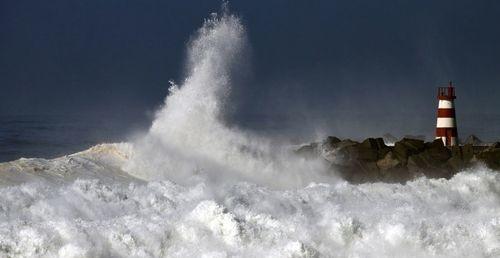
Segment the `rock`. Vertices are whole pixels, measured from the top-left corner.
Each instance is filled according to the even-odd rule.
[[[357,153],[358,160],[359,159],[364,161],[375,162],[379,159],[384,157],[386,153],[390,151],[390,150],[385,144],[382,138],[368,138],[361,143],[354,146],[354,149]]]
[[[383,142],[382,138],[369,138],[364,141],[360,143],[347,139],[333,144],[333,149],[323,152],[323,157],[327,160],[337,165],[346,166],[354,166],[358,162],[375,162],[379,159],[384,157],[386,153],[390,151],[390,148]]]
[[[447,162],[447,165],[451,168],[453,172],[457,172],[466,167],[466,163],[463,160],[456,156],[452,156]]]
[[[396,158],[392,151],[389,151],[385,156],[384,158],[379,160],[376,162],[377,166],[380,170],[381,171],[387,171],[394,168],[401,167],[402,164],[400,160]]]
[[[352,183],[359,183],[376,182],[381,180],[381,175],[379,174],[377,166],[375,162],[369,162],[355,161],[348,166],[341,167],[343,166],[336,166],[333,168],[340,172],[341,176],[346,180]]]
[[[464,144],[470,144],[474,146],[478,146],[483,144],[483,141],[482,141],[476,136],[472,134],[473,135],[469,135],[464,142]]]
[[[452,157],[457,157],[461,159],[463,158],[462,151],[462,147],[460,146],[452,146],[451,149],[451,153]]]
[[[382,137],[385,143],[389,144],[393,144],[399,140],[394,136],[388,133],[387,133],[382,136]]]
[[[348,139],[344,140],[343,140],[336,144],[336,147],[339,148],[343,148],[351,146],[358,144],[358,142]]]
[[[381,181],[382,177],[377,164],[378,159],[382,159],[391,151],[390,147],[386,146],[382,138],[369,138],[360,143],[349,141],[342,141],[336,146],[340,146],[335,154],[336,159],[333,163],[336,165],[336,169],[343,170],[342,176],[351,182],[357,183]]]
[[[474,156],[474,148],[471,144],[467,144],[463,146],[453,146],[451,149],[451,158],[446,162],[453,171],[454,172],[458,172],[468,166],[470,166]]]
[[[334,164],[343,166],[348,165],[350,161],[353,157],[351,157],[351,153],[348,148],[355,145],[359,143],[349,139],[338,141],[332,138],[333,139],[327,140],[323,143],[322,148],[322,153],[323,158],[329,161]]]
[[[425,152],[429,152],[429,153],[434,160],[436,164],[444,162],[450,158],[451,156],[451,150],[444,146],[442,140],[438,139],[431,142],[433,143],[428,144],[426,149]]]
[[[379,170],[381,181],[393,183],[403,183],[409,180],[413,177],[405,166],[403,166],[400,160],[396,158],[392,151],[389,151],[382,160],[381,158],[376,164]]]
[[[425,135],[406,135],[402,138],[411,139],[425,141]]]
[[[344,140],[340,140],[339,138],[331,136],[328,136],[327,139],[324,140],[321,145],[323,153],[324,152],[328,152],[333,150],[336,149],[342,148],[348,146],[357,144],[358,143],[349,139]]]
[[[354,183],[377,182],[399,182],[403,183],[417,176],[424,176],[432,178],[448,178],[478,160],[483,162],[493,169],[500,169],[500,143],[496,143],[490,146],[475,146],[468,144],[462,146],[446,147],[440,139],[427,143],[421,140],[405,138],[397,142],[392,146],[387,146],[382,138],[368,138],[360,143],[348,139],[342,140],[331,136],[321,143],[315,143],[301,147],[296,152],[308,157],[317,158],[322,155],[331,168],[337,172],[348,181]]]
[[[334,148],[336,145],[337,144],[341,142],[342,141],[338,138],[333,136],[328,136],[326,140],[323,142],[323,146],[326,146],[330,148]]]
[[[409,156],[412,155],[419,153],[425,149],[425,146],[424,141],[420,140],[405,138],[400,141],[395,143],[394,149],[394,153],[397,158],[401,161],[403,165],[406,165]]]
[[[317,158],[318,156],[318,143],[310,143],[312,144],[304,145],[303,145],[293,152],[305,158]]]
[[[328,136],[321,144],[321,149],[323,153],[325,153],[333,150],[338,147],[336,145],[342,141],[338,138],[333,136]]]
[[[464,162],[463,147],[461,146],[453,146],[451,149],[451,157],[452,158],[448,159],[447,164],[451,167],[454,172],[458,171],[462,169],[466,166],[467,162],[465,160]]]
[[[463,146],[462,147],[462,158],[464,162],[468,163],[473,159],[474,155],[474,149],[472,144],[467,144]]]
[[[477,154],[477,159],[484,162],[487,166],[493,169],[500,169],[500,143],[496,143],[481,152]]]
[[[358,173],[357,175],[362,177],[356,180],[360,183],[373,182],[379,181],[380,179],[380,175],[378,169],[378,168],[375,162],[359,162],[357,167],[359,171],[363,173],[361,174]]]
[[[408,162],[407,166],[410,172],[417,173],[422,173],[428,177],[433,178],[450,178],[453,173],[446,165],[448,160],[451,156],[451,151],[443,145],[443,142],[439,139],[438,139],[431,143],[427,143],[425,150],[420,153],[412,155],[408,158]]]
[[[410,173],[415,174],[422,174],[429,178],[445,178],[449,179],[453,175],[452,171],[448,168],[444,166],[438,166],[433,162],[433,158],[427,152],[411,156],[408,160],[408,164],[407,166]]]

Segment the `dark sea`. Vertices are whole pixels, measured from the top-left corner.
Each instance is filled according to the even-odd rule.
[[[129,122],[122,119],[104,118],[99,119],[77,116],[35,115],[8,115],[6,116],[0,116],[0,162],[15,160],[21,158],[53,158],[81,151],[99,143],[127,141],[134,133],[147,129],[147,121]]]

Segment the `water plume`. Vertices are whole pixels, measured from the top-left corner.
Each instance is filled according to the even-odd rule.
[[[135,154],[128,170],[139,177],[150,179],[169,179],[185,183],[196,174],[206,174],[211,182],[222,178],[226,181],[232,178],[237,178],[268,185],[286,187],[303,185],[314,180],[332,180],[331,176],[325,176],[322,164],[293,157],[289,149],[273,146],[271,139],[262,138],[227,125],[224,120],[231,88],[236,86],[231,82],[234,75],[239,72],[237,68],[242,66],[244,53],[248,44],[245,29],[238,17],[230,14],[225,7],[221,15],[213,14],[198,31],[188,46],[187,63],[187,76],[180,86],[173,83],[163,106],[157,113],[148,135],[137,144]]]

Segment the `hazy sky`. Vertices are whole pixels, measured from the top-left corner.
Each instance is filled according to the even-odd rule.
[[[235,119],[243,124],[264,115],[296,115],[298,120],[307,117],[311,123],[322,121],[339,132],[355,126],[362,133],[377,127],[377,132],[386,130],[385,121],[390,120],[415,128],[412,132],[432,133],[436,106],[435,87],[449,80],[456,80],[458,121],[469,126],[484,122],[477,114],[492,113],[497,120],[500,110],[500,1],[434,1],[378,1],[374,0],[324,1],[230,1],[231,11],[241,16],[248,31],[251,48],[251,77],[237,89],[239,109]],[[0,2],[0,114],[78,114],[127,117],[142,116],[153,111],[162,101],[167,91],[169,79],[181,80],[186,42],[209,14],[220,9],[220,1],[53,0],[48,1],[5,0]]]

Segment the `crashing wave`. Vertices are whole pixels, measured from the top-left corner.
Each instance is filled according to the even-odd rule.
[[[18,160],[4,163],[0,163],[0,185],[7,186],[33,181],[43,181],[56,184],[63,184],[68,182],[77,178],[97,178],[111,182],[116,181],[129,181],[137,179],[124,172],[122,168],[126,161],[130,158],[132,147],[129,143],[121,143],[117,144],[101,144],[81,152],[50,160],[39,158],[22,158]]]
[[[0,257],[9,257],[495,257],[500,255],[500,174],[482,167],[459,173],[449,180],[421,178],[403,185],[381,183],[353,185],[325,172],[324,164],[289,155],[288,150],[272,141],[226,125],[223,120],[225,99],[231,86],[232,67],[241,61],[239,54],[246,45],[245,29],[237,17],[226,12],[209,18],[190,44],[188,76],[181,86],[174,86],[147,134],[136,142],[98,145],[86,151],[51,160],[39,159],[22,159],[0,165]]]
[[[112,156],[110,165],[100,156],[87,153],[48,161],[33,160],[37,166],[45,163],[43,170],[29,173],[49,174],[56,178],[65,174],[63,167],[79,168],[78,173],[85,176],[59,184],[39,179],[0,188],[0,256],[5,257],[224,257],[232,256],[253,257],[492,257],[500,255],[500,207],[499,203],[500,177],[498,173],[483,168],[460,173],[450,180],[433,180],[422,178],[404,185],[382,183],[354,185],[344,182],[333,184],[313,183],[302,189],[274,190],[254,183],[238,182],[221,189],[215,189],[206,182],[185,186],[166,180],[148,182],[123,178],[110,180],[108,168],[122,162],[123,155],[116,156],[116,150],[106,145],[106,155]],[[24,165],[31,164],[22,159]]]

